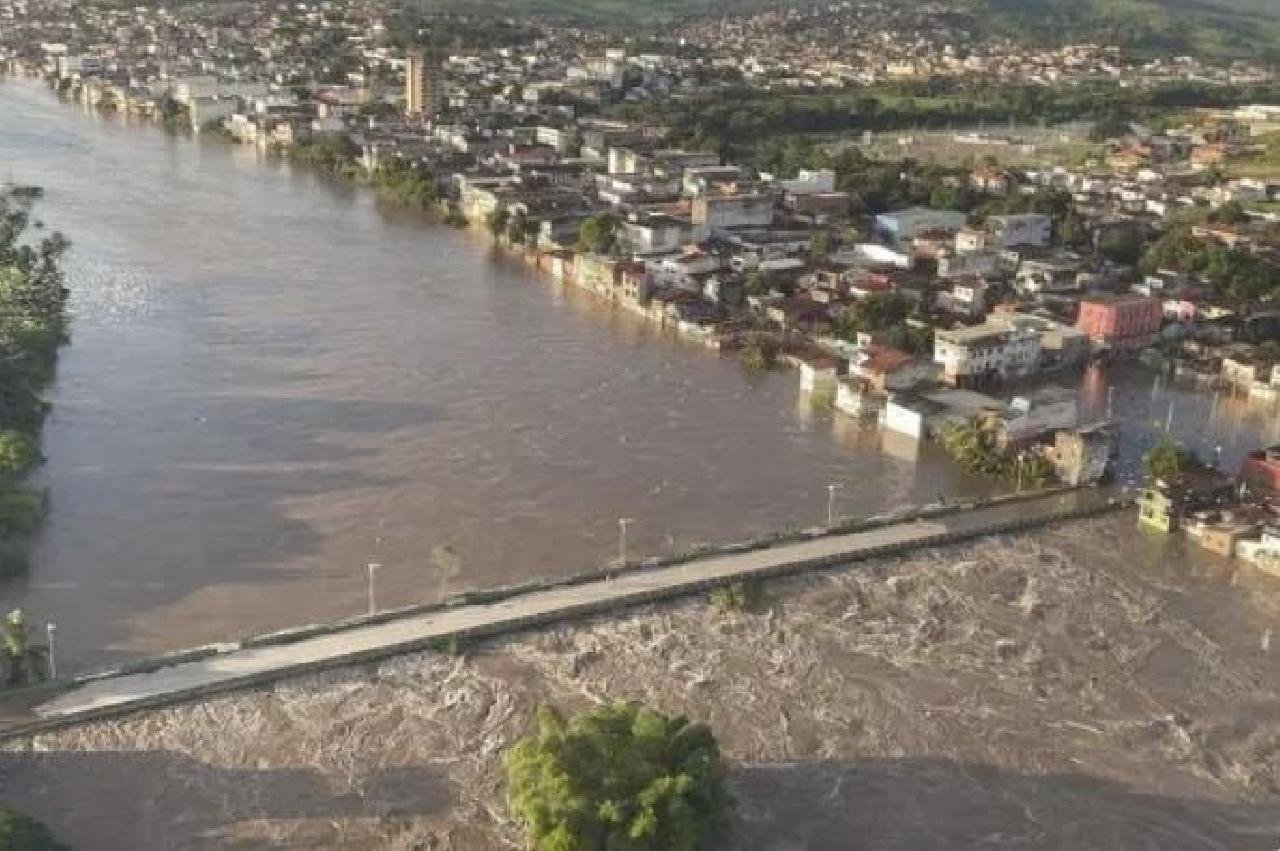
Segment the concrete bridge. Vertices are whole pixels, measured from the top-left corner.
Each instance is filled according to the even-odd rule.
[[[66,683],[60,694],[35,707],[41,722],[6,732],[13,735],[275,681],[286,677],[430,648],[444,641],[497,635],[562,620],[686,595],[743,580],[773,577],[975,538],[982,535],[1020,530],[1119,509],[1127,503],[1104,490],[1084,489],[1023,496],[966,507],[934,508],[909,518],[882,521],[856,531],[818,531],[787,542],[756,548],[726,548],[713,555],[673,563],[634,567],[503,593],[476,595],[488,599],[389,612],[343,624],[315,627],[188,653]]]

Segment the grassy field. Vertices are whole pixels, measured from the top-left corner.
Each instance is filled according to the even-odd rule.
[[[944,131],[923,130],[890,132],[874,134],[869,146],[862,145],[862,135],[832,135],[823,140],[834,150],[856,144],[870,157],[886,159],[912,158],[921,162],[949,166],[960,166],[978,162],[990,155],[1002,166],[1012,168],[1040,166],[1079,166],[1089,158],[1100,154],[1100,146],[1089,142],[1084,124],[1049,128],[1014,126],[989,126],[985,132],[992,136],[1009,136],[1017,139],[1018,143],[958,141],[955,136],[968,130]]]
[[[1269,179],[1280,178],[1280,133],[1272,133],[1250,140],[1254,143],[1266,145],[1266,152],[1261,154],[1232,160],[1226,163],[1224,171],[1229,177],[1257,177]]]

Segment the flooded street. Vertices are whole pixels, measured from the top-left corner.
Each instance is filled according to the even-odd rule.
[[[633,557],[825,520],[828,482],[844,482],[840,511],[858,515],[980,488],[931,455],[922,463],[880,451],[878,435],[799,406],[792,373],[748,380],[737,363],[675,341],[492,256],[483,239],[379,208],[369,194],[326,184],[241,148],[169,138],[150,125],[131,126],[60,103],[36,81],[0,83],[0,176],[46,187],[38,216],[71,237],[72,340],[63,351],[44,443],[52,508],[28,578],[3,588],[0,601],[58,621],[61,652],[72,667],[358,612],[366,605],[366,563],[381,563],[376,590],[379,606],[401,605],[461,589],[577,571],[617,555],[617,517],[636,518],[627,533]]]

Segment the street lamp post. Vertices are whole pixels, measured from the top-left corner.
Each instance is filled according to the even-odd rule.
[[[634,522],[634,518],[618,518],[619,534],[619,565],[624,567],[627,563],[626,538],[628,525]]]
[[[49,675],[50,679],[57,679],[56,648],[55,640],[56,630],[56,625],[53,621],[48,621],[45,626],[47,641],[48,655]]]
[[[834,526],[835,516],[835,496],[837,491],[844,487],[840,484],[833,483],[827,485],[828,494],[827,517],[827,526],[830,527]]]
[[[375,581],[375,573],[383,566],[379,563],[372,562],[367,564],[367,586],[368,608],[368,613],[371,617],[376,614]]]

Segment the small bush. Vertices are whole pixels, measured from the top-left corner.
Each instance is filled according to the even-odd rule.
[[[457,656],[463,654],[466,648],[464,642],[456,635],[452,635],[434,639],[428,644],[430,651],[444,655]]]
[[[763,605],[765,596],[762,582],[757,579],[747,579],[713,589],[710,594],[711,603],[722,611],[755,611]]]
[[[761,334],[752,336],[741,349],[740,358],[742,365],[749,373],[756,374],[765,372],[773,368],[776,363],[776,348],[772,340]]]

